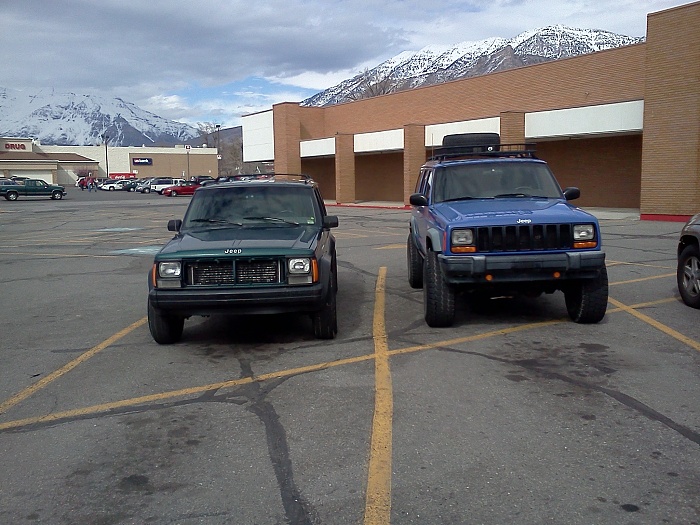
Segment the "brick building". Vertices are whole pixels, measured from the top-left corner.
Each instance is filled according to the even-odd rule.
[[[644,43],[546,63],[322,108],[302,107],[297,103],[279,103],[270,110],[243,117],[244,161],[273,161],[277,173],[306,173],[317,179],[325,197],[343,204],[370,201],[408,202],[421,165],[446,134],[468,132],[499,132],[504,143],[535,142],[538,156],[549,162],[562,186],[581,187],[580,206],[639,208],[642,219],[683,220],[700,210],[700,7],[700,1],[647,15],[647,37]]]

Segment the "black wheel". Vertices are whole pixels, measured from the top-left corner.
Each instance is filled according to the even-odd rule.
[[[334,339],[337,333],[337,321],[336,292],[334,285],[335,277],[331,275],[331,283],[329,287],[327,300],[322,309],[312,315],[312,322],[315,337],[321,339]]]
[[[441,273],[438,260],[437,253],[428,250],[425,256],[423,282],[425,322],[432,327],[447,327],[453,324],[455,313],[455,294],[453,289],[444,280]]]
[[[408,282],[411,287],[417,289],[423,288],[423,266],[424,264],[423,259],[415,245],[412,233],[409,233],[407,244]]]
[[[18,193],[16,192],[10,191],[12,192],[8,192],[5,196],[6,200],[11,201],[16,201],[18,197]]]
[[[63,196],[62,192],[58,191],[54,191],[51,196],[52,199],[57,200],[61,200]]]
[[[173,190],[170,195],[171,197],[175,197],[177,196],[177,192]]]
[[[679,292],[684,303],[689,306],[698,309],[700,308],[700,251],[696,245],[688,245],[682,251],[678,259],[677,272],[677,283]]]
[[[178,342],[181,338],[184,326],[184,318],[176,316],[164,314],[161,310],[153,306],[149,300],[148,305],[148,321],[149,329],[154,340],[160,344],[170,344]]]
[[[143,191],[143,193],[147,193],[146,194],[150,193],[150,189],[148,188],[144,188]]]
[[[570,317],[574,322],[581,323],[596,323],[602,320],[606,312],[608,300],[608,277],[606,268],[604,266],[600,271],[598,277],[594,279],[589,279],[573,282],[564,289],[565,299],[567,310]]]
[[[111,186],[107,189],[110,191],[114,191],[115,189],[115,187],[113,186]]]

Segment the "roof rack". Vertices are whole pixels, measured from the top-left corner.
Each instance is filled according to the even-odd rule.
[[[517,143],[515,144],[497,144],[489,145],[479,144],[471,145],[467,144],[454,146],[442,146],[435,148],[429,160],[434,160],[438,161],[447,160],[455,160],[461,158],[476,158],[481,157],[485,158],[496,157],[523,158],[537,158],[535,154],[535,143]]]

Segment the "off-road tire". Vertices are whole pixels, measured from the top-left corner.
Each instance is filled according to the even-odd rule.
[[[329,288],[325,304],[322,309],[316,312],[312,316],[312,321],[314,334],[317,339],[334,339],[337,333],[337,308],[336,291],[332,283]],[[331,284],[335,279],[331,276]]]
[[[435,252],[428,250],[424,262],[424,272],[423,281],[425,322],[431,327],[447,327],[453,325],[455,314],[455,291],[444,280],[441,273],[438,258]]]
[[[408,277],[408,281],[410,286],[415,289],[423,288],[423,271],[424,262],[414,242],[412,233],[409,233],[407,244],[407,255]]]
[[[608,300],[608,277],[606,268],[604,266],[595,279],[588,279],[576,281],[571,283],[564,289],[565,299],[567,310],[570,317],[574,322],[585,324],[597,323],[602,320],[606,313]]]
[[[159,344],[172,344],[178,342],[181,338],[184,326],[184,318],[177,316],[165,314],[159,309],[155,307],[148,300],[148,323],[149,329],[154,340]]]
[[[700,251],[696,245],[688,245],[682,250],[678,259],[677,270],[677,284],[679,292],[684,303],[693,308],[700,309]]]

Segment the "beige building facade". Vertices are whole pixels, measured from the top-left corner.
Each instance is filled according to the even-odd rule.
[[[318,181],[325,198],[338,202],[389,201],[407,204],[421,166],[446,134],[472,132],[499,132],[503,143],[535,143],[538,156],[548,162],[562,185],[582,188],[578,205],[638,209],[643,220],[684,220],[700,210],[700,1],[648,15],[646,42],[591,54],[322,108],[302,107],[297,103],[279,103],[269,110],[243,117],[244,161],[274,161],[275,173],[307,173]]]
[[[56,146],[46,146],[30,138],[0,137],[0,177],[9,178],[16,176],[42,179],[49,183],[68,185],[73,185],[79,176],[87,174],[99,178],[108,178],[108,172],[112,177],[130,174],[136,178],[163,177],[184,178],[188,179],[198,175],[218,176],[218,157],[216,148],[179,146],[173,147]]]

